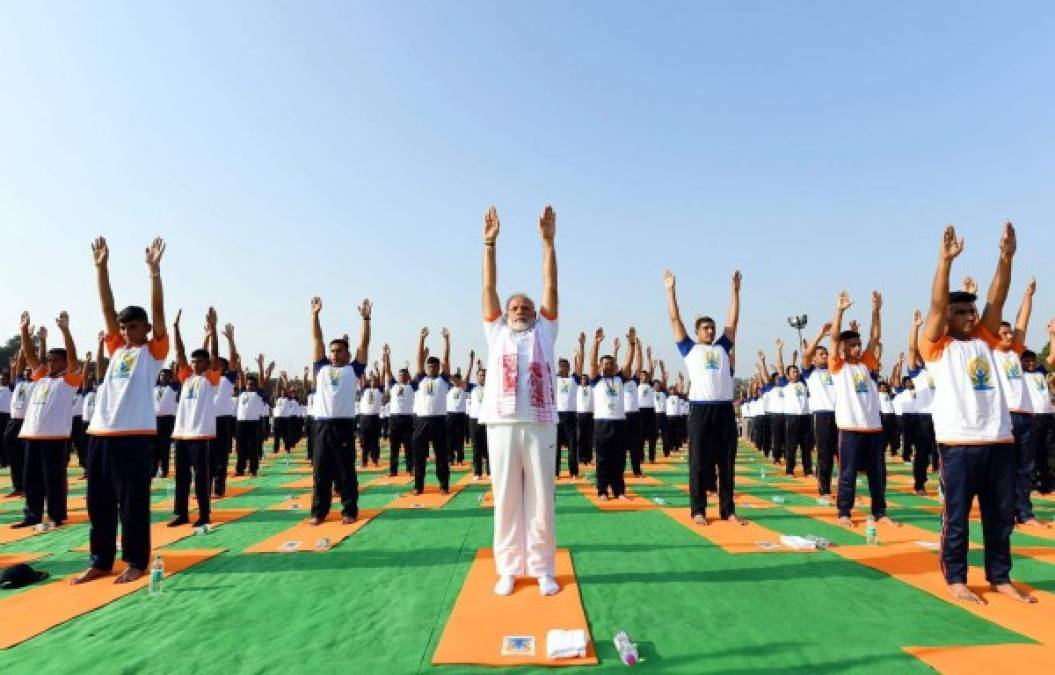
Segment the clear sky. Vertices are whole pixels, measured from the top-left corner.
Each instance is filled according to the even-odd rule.
[[[672,367],[679,362],[666,318],[661,271],[668,266],[677,274],[686,321],[703,312],[725,319],[732,270],[744,271],[739,348],[742,372],[778,334],[793,342],[786,315],[807,312],[811,334],[831,315],[837,290],[846,286],[859,301],[851,315],[866,319],[869,290],[884,290],[887,352],[902,350],[912,308],[926,304],[942,224],[957,223],[968,245],[953,272],[971,272],[986,286],[993,272],[1001,221],[1014,219],[1021,239],[1007,314],[1013,315],[1030,274],[1039,277],[1031,345],[1040,346],[1044,323],[1055,311],[1052,265],[1055,177],[1055,10],[1050,3],[606,2],[448,2],[4,3],[0,8],[0,230],[6,255],[0,278],[0,336],[14,334],[23,308],[50,325],[60,309],[69,309],[82,352],[101,326],[88,242],[99,233],[110,239],[117,304],[148,302],[143,247],[157,234],[169,242],[163,269],[169,318],[182,306],[193,335],[209,303],[237,327],[242,353],[264,352],[284,369],[299,369],[310,360],[309,297],[323,295],[326,335],[358,331],[357,301],[375,300],[373,360],[388,340],[399,363],[408,358],[421,325],[452,328],[455,365],[464,365],[469,347],[483,348],[479,297],[482,214],[494,202],[504,221],[498,250],[500,293],[541,290],[537,215],[547,201],[557,209],[562,329],[558,351],[569,353],[578,331],[603,325],[611,336],[634,324]]]

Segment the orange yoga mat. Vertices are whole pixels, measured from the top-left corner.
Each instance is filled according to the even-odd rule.
[[[254,486],[229,486],[226,487],[224,496],[219,498],[215,497],[212,498],[212,505],[217,505],[224,500],[229,499],[243,495],[254,490]],[[151,510],[158,512],[171,512],[174,506],[173,499],[166,498],[151,504]],[[192,506],[195,504],[193,494],[190,497]]]
[[[493,491],[489,490],[483,497],[480,502],[480,507],[485,508],[494,508],[494,498]]]
[[[438,486],[427,485],[423,495],[416,495],[412,492],[403,495],[384,506],[385,509],[406,509],[429,508],[440,508],[446,505],[454,496],[460,492],[460,486],[452,485],[448,495],[440,494]]]
[[[134,582],[123,584],[113,584],[114,577],[124,569],[124,563],[118,561],[114,571],[114,575],[76,586],[70,585],[67,578],[47,583],[10,597],[0,599],[0,649],[5,649],[31,638],[71,619],[104,606],[115,600],[147,587],[150,575],[145,575]],[[222,553],[224,549],[193,550],[161,551],[165,569],[165,578]]]
[[[160,548],[194,535],[195,531],[191,524],[186,524],[175,527],[168,527],[166,522],[158,522],[151,525],[150,540],[152,550]],[[256,509],[219,509],[211,511],[210,517],[210,528],[221,524],[233,522],[256,512]],[[84,544],[72,550],[79,551],[89,551],[89,544]],[[191,515],[192,521],[196,516],[193,511]]]
[[[1039,604],[1027,605],[990,590],[984,578],[984,571],[976,566],[968,566],[968,587],[987,601],[988,605],[972,605],[955,601],[949,594],[936,554],[909,543],[884,546],[841,546],[830,549],[843,557],[888,574],[902,582],[916,587],[982,618],[1047,645],[1055,645],[1055,614],[1051,611],[1055,598],[1055,594],[1034,590],[1030,591],[1038,597]]]
[[[673,473],[677,472],[677,467],[673,466],[669,463],[668,463],[658,461],[654,463],[642,463],[641,470],[647,473]]]
[[[741,493],[734,493],[734,501],[737,506],[755,509],[759,509],[772,508],[776,506],[773,502],[752,495]],[[708,506],[717,506],[718,502],[716,493],[708,493],[708,498],[707,502]],[[686,493],[690,492],[689,486],[684,484],[678,484],[676,487]]]
[[[298,479],[291,482],[280,485],[280,488],[285,489],[311,489],[314,484],[314,478],[309,476],[309,477]]]
[[[39,552],[35,553],[0,553],[0,570],[13,565],[29,562],[44,557],[46,553]]]
[[[900,526],[893,526],[882,523],[877,523],[877,535],[881,546],[872,548],[881,548],[885,545],[909,543],[913,544],[922,550],[915,542],[927,542],[933,544],[940,543],[940,534],[929,530],[905,523]],[[801,507],[791,506],[786,508],[793,513],[809,516],[819,521],[841,527],[838,523],[834,507]],[[853,518],[855,524],[853,531],[863,536],[865,535],[866,516],[857,515]],[[974,549],[979,547],[972,542],[969,546]]]
[[[4,544],[22,540],[31,537],[39,535],[45,535],[54,531],[54,528],[45,532],[41,532],[31,527],[17,529],[13,529],[6,523],[0,526],[0,544]],[[68,513],[67,520],[63,523],[63,528],[70,525],[88,523],[88,516],[86,512]]]
[[[558,485],[586,485],[591,482],[582,476],[572,477],[568,475],[562,475],[557,478],[555,484]]]
[[[406,485],[412,482],[413,476],[406,474],[393,476],[385,475],[376,477],[360,484],[360,489],[375,486],[401,486]]]
[[[322,538],[328,539],[331,548],[366,525],[371,520],[382,512],[378,509],[361,510],[355,523],[348,525],[342,524],[340,511],[331,511],[324,522],[316,526],[310,525],[306,519],[288,529],[245,549],[243,553],[281,553],[304,552],[323,552],[329,549],[316,549],[315,545]]]
[[[624,476],[624,483],[627,485],[635,485],[658,486],[665,485],[662,481],[652,476],[645,476],[637,477],[630,474]]]
[[[493,591],[496,577],[493,555],[491,549],[480,549],[477,554],[454,605],[432,660],[434,665],[461,664],[506,667],[525,665],[566,666],[592,665],[598,663],[582,604],[570,553],[567,549],[556,549],[556,577],[561,589],[555,596],[541,597],[534,579],[519,579],[511,596],[496,596]],[[581,629],[587,633],[586,657],[554,660],[546,658],[546,636],[549,629]],[[533,636],[535,640],[535,655],[501,655],[501,646],[505,636]]]
[[[490,477],[486,476],[482,476],[479,480],[473,480],[473,476],[471,473],[467,473],[459,478],[452,486],[460,488],[476,485],[491,485]]]
[[[904,647],[903,651],[914,656],[939,672],[946,673],[989,675],[996,673],[1012,671],[1017,675],[1051,675],[1055,661],[1055,648],[1049,645],[1027,644],[1009,644],[1005,645],[926,647]]]
[[[1049,563],[1055,564],[1055,547],[1013,547],[1011,553],[1029,557]]]
[[[711,517],[707,526],[700,526],[693,521],[688,508],[663,508],[663,513],[713,544],[732,554],[753,553],[785,553],[810,552],[793,549],[780,545],[780,533],[774,531],[749,521],[747,525],[738,525]],[[770,543],[774,546],[765,546]]]
[[[649,510],[658,508],[652,501],[644,498],[636,494],[630,490],[626,490],[625,494],[632,499],[628,501],[616,499],[601,500],[598,496],[595,485],[579,485],[578,489],[586,498],[598,508],[604,511],[626,511]]]
[[[1020,525],[1016,525],[1014,532],[1018,534],[1034,537],[1047,540],[1055,541],[1055,528],[1044,528]]]

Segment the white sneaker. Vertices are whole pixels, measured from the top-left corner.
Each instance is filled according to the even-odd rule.
[[[511,595],[514,589],[516,577],[512,575],[501,575],[494,588],[495,595],[506,596]]]
[[[543,576],[538,578],[539,591],[542,596],[548,596],[553,595],[559,592],[560,588],[555,578],[551,576]]]

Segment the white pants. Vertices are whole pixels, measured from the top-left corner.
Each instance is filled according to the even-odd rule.
[[[555,424],[515,423],[503,424],[488,423],[487,437],[494,502],[494,555],[498,575],[555,576],[555,519],[554,512],[555,478],[553,468],[555,462],[557,428]]]

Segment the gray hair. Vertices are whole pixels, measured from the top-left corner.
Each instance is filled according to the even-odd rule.
[[[532,306],[535,306],[535,301],[527,294],[522,292],[518,292],[509,296],[505,304],[506,311],[508,311],[509,306],[515,299],[519,298],[523,298],[531,302]]]

